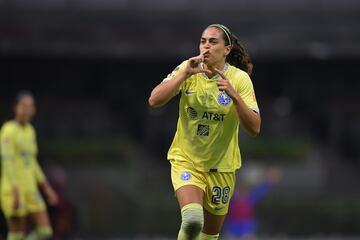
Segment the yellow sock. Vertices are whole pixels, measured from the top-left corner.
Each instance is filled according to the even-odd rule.
[[[7,236],[7,240],[24,240],[24,234],[21,232],[9,232]]]
[[[50,226],[40,226],[27,237],[26,240],[50,240],[52,237],[52,230]]]
[[[199,236],[198,240],[217,240],[219,236],[219,234],[213,235],[209,235],[202,232],[201,232]]]

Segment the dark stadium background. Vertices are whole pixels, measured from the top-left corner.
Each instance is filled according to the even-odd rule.
[[[161,109],[149,109],[147,99],[153,87],[184,59],[196,55],[200,33],[210,23],[223,23],[239,36],[252,57],[254,64],[253,80],[262,117],[262,131],[259,137],[252,139],[240,134],[243,164],[238,176],[253,184],[260,181],[267,168],[274,166],[281,170],[283,177],[268,197],[261,202],[257,210],[261,239],[346,239],[360,235],[360,125],[359,96],[360,36],[360,1],[313,0],[239,1],[234,0],[214,1],[68,0],[0,0],[0,122],[10,119],[14,95],[21,89],[30,89],[36,97],[38,114],[34,120],[40,147],[39,161],[53,182],[57,184],[67,200],[65,219],[72,239],[175,238],[180,222],[180,216],[171,185],[169,164],[166,160],[166,153],[175,131],[178,111],[176,99]]]

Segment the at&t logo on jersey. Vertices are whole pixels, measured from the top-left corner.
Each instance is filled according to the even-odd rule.
[[[188,117],[193,120],[196,119],[197,119],[198,115],[197,111],[193,108],[191,107],[187,107],[186,110]]]
[[[218,121],[222,122],[224,121],[224,117],[227,115],[222,113],[207,112],[205,111],[202,116],[202,119],[205,120]]]
[[[191,173],[187,171],[183,171],[181,174],[181,178],[183,181],[187,181],[191,179]]]
[[[223,106],[227,106],[229,103],[230,105],[231,99],[223,90],[222,93],[221,91],[218,97],[218,103]]]

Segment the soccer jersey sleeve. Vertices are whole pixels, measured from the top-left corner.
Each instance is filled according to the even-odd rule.
[[[248,107],[254,111],[258,113],[259,113],[259,110],[257,102],[255,93],[252,82],[248,74],[247,73],[243,73],[245,74],[241,77],[241,79],[238,83],[237,89],[238,93]]]
[[[36,158],[34,158],[33,163],[34,170],[36,179],[38,183],[42,183],[45,182],[46,177],[45,176]]]
[[[162,82],[163,82],[163,83],[168,81],[175,77],[178,73],[185,69],[187,62],[187,60],[184,61],[179,65],[170,73],[168,74],[166,78],[164,78]],[[177,94],[181,91],[182,91],[185,81],[180,85],[180,86],[176,94]]]
[[[14,162],[15,156],[15,138],[13,128],[12,129],[10,125],[4,125],[1,131],[1,135],[0,139],[1,143],[1,147],[2,167],[2,174],[7,177],[8,180],[12,186],[16,185],[15,170]]]

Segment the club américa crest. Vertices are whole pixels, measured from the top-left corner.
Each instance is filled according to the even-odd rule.
[[[184,171],[182,172],[180,178],[181,176],[181,180],[186,181],[190,180],[191,178],[191,173],[187,171]]]
[[[218,99],[217,99],[219,104],[223,106],[226,106],[231,103],[231,98],[227,95],[225,91],[221,91],[219,95],[218,94]]]

